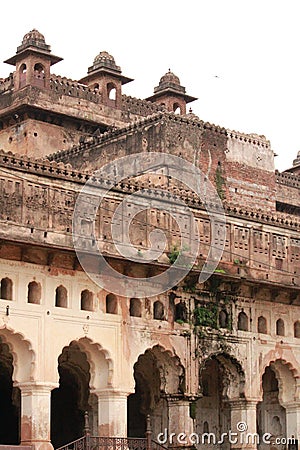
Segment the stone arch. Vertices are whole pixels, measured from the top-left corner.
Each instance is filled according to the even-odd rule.
[[[28,285],[27,290],[27,299],[28,303],[36,304],[40,304],[42,291],[41,285],[40,283],[35,281],[31,281]]]
[[[282,356],[281,358],[270,358],[269,361],[264,364],[260,373],[260,397],[262,398],[263,393],[262,378],[265,372],[267,367],[271,368],[275,374],[278,382],[279,396],[278,394],[279,403],[283,406],[289,403],[299,400],[300,396],[300,377],[299,370],[289,361]]]
[[[278,437],[286,436],[286,411],[284,405],[281,404],[279,397],[280,390],[279,385],[279,379],[274,366],[271,364],[266,367],[261,379],[262,391],[262,399],[257,405],[257,430],[260,437],[267,432],[271,434],[273,438]]]
[[[108,352],[98,343],[94,343],[91,339],[86,337],[75,340],[73,340],[62,349],[58,358],[57,376],[59,380],[59,384],[58,388],[54,389],[51,394],[51,441],[55,448],[59,447],[82,436],[84,429],[84,412],[89,411],[93,426],[92,432],[96,431],[95,424],[98,424],[98,406],[95,395],[98,391],[105,391],[112,386],[112,362]]]
[[[69,345],[63,348],[58,360],[57,371],[59,375],[59,385],[51,393],[51,441],[55,449],[79,438],[83,435],[84,425],[84,413],[88,408],[88,404],[90,393],[90,366],[88,362],[86,353],[82,351],[76,341],[72,341]]]
[[[27,67],[25,63],[22,63],[19,67],[19,86],[17,87],[21,88],[26,85],[27,77]]]
[[[207,421],[206,429],[215,434],[220,435],[230,429],[231,423],[230,401],[241,401],[245,396],[244,390],[245,388],[245,376],[243,368],[236,358],[220,350],[219,352],[213,352],[206,358],[202,360],[199,370],[199,390],[201,394],[196,402],[195,423],[195,429],[197,434],[204,432],[203,427],[204,422]]]
[[[176,114],[184,114],[183,108],[181,104],[178,102],[174,102],[172,106],[173,112]]]
[[[265,317],[263,316],[259,316],[257,322],[257,329],[258,333],[266,334],[268,333],[267,322]]]
[[[208,421],[204,421],[203,426],[203,433],[209,433],[209,426]]]
[[[164,304],[160,301],[158,300],[154,302],[153,307],[153,318],[157,320],[163,320],[165,319],[165,315]]]
[[[180,359],[175,353],[169,350],[158,344],[154,346],[145,350],[143,354],[139,355],[138,359],[134,366],[135,367],[139,362],[143,356],[143,355],[152,354],[157,361],[157,365],[161,378],[161,384],[160,388],[161,392],[168,394],[175,393],[183,393],[185,389],[185,375],[184,366],[181,364]],[[173,370],[168,370],[169,367]]]
[[[299,320],[295,322],[294,325],[294,337],[296,338],[300,338],[300,322]]]
[[[248,331],[249,329],[248,317],[246,313],[243,311],[241,311],[238,315],[238,324],[237,326],[238,330],[244,331]]]
[[[34,71],[38,73],[44,73],[45,68],[44,68],[43,64],[39,63],[36,63],[34,66]]]
[[[136,298],[130,298],[130,302],[129,309],[130,316],[137,317],[141,317],[142,315],[142,304],[140,299]]]
[[[34,64],[33,77],[33,84],[39,87],[44,87],[45,85],[45,68],[43,64],[39,62],[38,62]]]
[[[5,277],[1,279],[0,286],[0,298],[6,300],[12,300],[13,298],[13,283],[11,279],[7,277]]]
[[[115,83],[111,82],[109,82],[106,87],[107,93],[107,98],[112,102],[116,102],[117,98],[117,87]]]
[[[118,300],[116,296],[112,293],[110,293],[106,295],[105,302],[105,312],[111,314],[117,314],[118,312]]]
[[[154,435],[164,428],[168,426],[166,419],[168,415],[168,409],[167,398],[172,396],[181,397],[185,390],[185,372],[178,356],[173,352],[164,348],[159,344],[147,349],[143,353],[139,355],[134,366],[133,375],[135,382],[135,392],[128,397],[128,436],[143,437],[146,430],[146,418],[147,414],[151,414],[152,427]]]
[[[227,328],[228,326],[229,319],[227,311],[225,309],[221,309],[221,311],[219,313],[219,326],[222,328]]]
[[[80,309],[86,311],[93,311],[94,309],[94,297],[93,293],[89,290],[88,289],[84,289],[81,293],[80,305]]]
[[[75,341],[84,352],[86,353],[90,367],[91,374],[90,385],[91,390],[95,390],[102,389],[108,387],[112,387],[113,383],[113,373],[114,375],[113,361],[109,352],[106,350],[98,343],[93,342],[90,338],[86,337],[80,339]],[[104,367],[106,369],[103,371]]]
[[[224,374],[224,383],[222,395],[227,400],[231,400],[245,397],[245,373],[240,362],[233,356],[221,351],[212,354],[207,358],[203,360],[199,371],[201,380],[201,374],[204,369],[208,361],[212,360],[216,360],[221,367]]]
[[[68,294],[67,290],[63,285],[59,285],[56,289],[55,294],[55,306],[58,307],[67,308],[68,306]]]
[[[12,444],[16,445],[20,444],[20,422],[21,398],[20,389],[14,386],[12,376],[14,368],[14,363],[13,356],[7,343],[3,342],[0,337],[0,424],[1,422],[0,431],[0,445],[7,444]]]
[[[19,73],[26,73],[27,69],[27,67],[25,63],[22,63],[19,68]]]
[[[276,335],[280,336],[284,336],[285,334],[285,325],[283,319],[279,318],[276,322]]]
[[[0,339],[3,343],[7,344],[11,353],[13,357],[13,366],[14,368],[12,376],[13,380],[15,384],[26,382],[34,380],[36,369],[36,363],[35,365],[36,357],[34,350],[33,352],[32,346],[29,340],[25,339],[24,335],[9,328],[5,326],[6,327],[0,328]]]
[[[81,351],[85,353],[90,367],[90,389],[93,390],[103,389],[104,388],[113,386],[114,366],[113,360],[111,356],[109,351],[104,348],[101,344],[95,342],[91,339],[87,337],[84,337],[70,341],[67,345],[66,344],[63,348],[57,355],[58,359],[63,350],[69,346],[73,343],[77,345]],[[56,374],[55,382],[58,382],[58,374]],[[99,374],[104,367],[105,369],[104,373]]]

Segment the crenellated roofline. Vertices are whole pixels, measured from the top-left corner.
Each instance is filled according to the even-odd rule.
[[[88,171],[72,169],[71,164],[45,159],[37,159],[0,150],[0,167],[4,167],[11,170],[14,170],[28,174],[37,175],[41,177],[61,180],[82,185],[91,179],[96,187],[109,187],[113,191],[131,194],[139,189],[145,189],[147,196],[164,196],[166,201],[177,203],[179,199],[191,207],[197,209],[206,210],[206,205],[201,201],[196,193],[173,186],[169,187],[167,192],[157,191],[157,187],[149,180],[141,182],[132,181],[120,182],[116,183],[113,179],[98,180],[96,177],[92,178]],[[240,207],[236,204],[226,201],[223,202],[224,211],[228,216],[257,223],[289,229],[298,232],[300,231],[300,220],[289,214],[282,212],[277,212],[273,214],[265,213],[263,211]]]

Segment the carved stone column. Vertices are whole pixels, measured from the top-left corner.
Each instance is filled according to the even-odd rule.
[[[42,450],[53,449],[53,447],[50,441],[50,423],[51,393],[52,389],[56,388],[58,384],[51,383],[34,382],[30,383],[20,383],[15,386],[19,387],[21,392],[21,445],[29,445],[36,449]]]
[[[96,390],[92,393],[98,396],[98,436],[106,436],[127,437],[127,400],[128,392],[114,391],[104,390],[106,391]]]
[[[168,425],[169,447],[179,447],[177,446],[187,447],[191,446],[191,441],[190,443],[189,437],[193,432],[193,420],[190,416],[190,400],[189,398],[176,395],[167,395],[168,409],[168,413],[169,421]],[[173,437],[171,437],[171,433],[175,433]]]
[[[235,449],[257,449],[258,440],[256,416],[256,411],[258,400],[256,399],[249,400],[243,399],[239,399],[237,400],[233,400],[228,402],[230,406],[231,416],[231,427],[230,425],[231,436],[226,437],[225,440],[230,440],[230,448]]]
[[[294,403],[286,404],[284,405],[286,410],[286,430],[287,438],[291,438],[293,437],[296,439],[300,437],[300,402],[296,402]],[[299,447],[299,442],[298,444],[298,449]]]

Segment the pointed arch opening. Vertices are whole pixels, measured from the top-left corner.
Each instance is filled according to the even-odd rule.
[[[130,309],[129,307],[130,316],[135,317],[141,317],[142,315],[142,307],[141,300],[137,298],[131,298],[130,301]]]
[[[35,281],[33,281],[28,284],[28,290],[27,297],[28,303],[36,304],[40,304],[41,298],[41,284]]]
[[[27,67],[25,63],[24,63],[20,65],[19,72],[19,88],[21,88],[26,85],[27,77]]]
[[[165,314],[164,307],[163,303],[158,300],[154,302],[153,307],[153,318],[156,320],[164,320],[165,318]]]
[[[238,330],[243,331],[249,331],[249,326],[248,317],[246,313],[242,311],[238,314],[238,322],[237,326]]]
[[[268,330],[267,329],[267,322],[265,317],[261,316],[258,318],[257,327],[258,333],[265,334],[267,334]]]
[[[294,325],[294,337],[296,338],[300,338],[300,322],[299,320],[295,322]]]
[[[196,409],[195,420],[196,432],[200,435],[203,431],[203,425],[206,421],[206,430],[213,430],[218,436],[230,429],[231,421],[230,400],[242,400],[245,396],[244,392],[245,386],[245,374],[240,364],[232,357],[224,353],[220,353],[212,355],[204,361],[200,368],[199,374],[200,388],[202,395],[196,402]]]
[[[262,378],[262,390],[263,392],[262,401],[257,404],[257,431],[261,439],[264,433],[270,433],[274,439],[279,438],[279,439],[286,436],[286,410],[280,403],[280,391],[279,381],[276,375],[276,372],[272,364],[266,368]]]
[[[182,114],[182,109],[180,104],[176,102],[173,105],[173,111],[174,113],[179,115]]]
[[[44,87],[45,85],[45,70],[44,66],[40,63],[36,63],[34,66],[33,79],[33,84],[36,86],[40,87]]]
[[[110,106],[115,106],[117,101],[117,88],[115,84],[110,82],[111,83],[108,83],[106,87],[107,91],[107,96],[108,102]]]
[[[135,392],[128,397],[127,410],[128,437],[144,437],[146,429],[146,417],[149,413],[151,417],[152,428],[154,437],[163,429],[168,427],[167,419],[168,411],[168,407],[166,397],[171,394],[182,396],[185,390],[185,374],[184,369],[177,356],[157,345],[150,349],[146,350],[144,354],[140,355],[134,367]]]
[[[0,288],[0,298],[6,300],[12,300],[13,298],[13,283],[11,279],[7,277],[1,279]]]
[[[94,297],[92,292],[87,289],[86,289],[81,292],[81,299],[80,306],[81,310],[88,311],[93,311],[94,309],[93,301]]]
[[[14,360],[8,344],[0,337],[0,424],[1,422],[0,431],[0,445],[20,445],[20,425],[21,403],[21,398],[20,389],[13,386],[13,382]]]
[[[67,308],[68,306],[68,296],[67,289],[62,285],[61,285],[57,287],[55,293],[55,305],[56,307]]]
[[[117,314],[118,312],[118,303],[117,298],[114,294],[110,293],[111,294],[106,295],[106,313],[111,314]]]
[[[276,322],[276,335],[280,336],[284,336],[285,334],[285,326],[284,322],[280,317]]]
[[[79,438],[84,435],[84,412],[89,410],[89,402],[90,389],[89,385],[90,381],[90,366],[88,362],[86,354],[82,351],[77,342],[72,342],[69,346],[65,347],[58,359],[59,387],[53,390],[51,394],[51,441],[55,449]]]
[[[222,328],[228,328],[229,323],[229,319],[227,311],[224,309],[222,309],[219,314],[219,326]]]

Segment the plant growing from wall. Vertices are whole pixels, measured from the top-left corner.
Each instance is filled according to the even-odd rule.
[[[212,303],[208,303],[205,305],[200,305],[196,307],[194,311],[195,325],[202,326],[210,327],[216,329],[218,328],[218,307],[216,304]]]
[[[192,401],[191,403],[190,401],[190,409],[189,414],[190,412],[190,418],[192,419],[196,419],[197,409],[197,405],[196,401]]]
[[[173,245],[170,250],[167,256],[169,260],[170,264],[174,264],[180,254],[180,250],[177,245]]]
[[[185,323],[187,322],[183,322],[185,321],[181,319],[177,319],[175,322],[181,325],[183,325]]]
[[[223,176],[222,173],[221,165],[219,164],[217,165],[215,176],[215,183],[217,192],[220,199],[223,200],[225,199],[225,181]]]
[[[185,278],[184,283],[182,288],[184,292],[191,293],[195,293],[196,291],[197,279],[198,278],[189,276],[190,277]]]
[[[176,244],[172,246],[167,256],[169,260],[170,264],[174,264],[179,256],[182,255],[184,256],[184,253],[189,251],[189,248],[184,245],[183,245],[182,249],[179,248],[177,244]],[[184,266],[191,268],[189,264],[188,263],[184,264],[184,258],[182,261]]]

